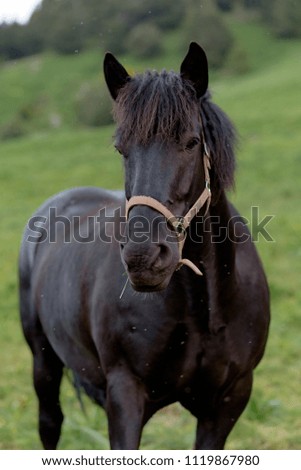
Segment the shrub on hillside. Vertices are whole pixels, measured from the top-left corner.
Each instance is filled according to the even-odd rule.
[[[112,51],[115,54],[120,54],[125,53],[126,49],[125,45],[125,41],[128,33],[127,25],[123,23],[119,18],[112,18],[109,23],[104,26],[100,35],[100,42],[104,50]]]
[[[0,139],[3,140],[8,140],[17,138],[22,137],[25,133],[26,135],[26,128],[23,120],[17,115],[10,121],[4,124],[0,127]]]
[[[0,57],[6,60],[13,60],[17,59],[40,52],[42,48],[42,46],[38,38],[33,34],[31,30],[27,30],[25,26],[17,23],[8,24],[4,23],[0,25]]]
[[[112,101],[105,86],[97,83],[90,83],[86,82],[81,86],[76,98],[75,105],[75,112],[78,122],[84,126],[93,127],[101,126],[110,124],[113,122],[112,111]]]
[[[185,12],[186,0],[147,0],[142,3],[146,12],[148,13],[149,20],[150,20],[160,28],[163,30],[168,29],[173,29],[179,26],[181,22]],[[139,3],[139,0],[136,0],[136,3]]]
[[[129,53],[138,58],[149,58],[158,55],[162,52],[162,42],[163,40],[161,32],[157,26],[151,23],[147,22],[138,25],[132,30],[127,39],[126,44],[126,48]]]
[[[234,6],[234,1],[232,0],[216,0],[216,4],[218,8],[222,11],[227,12],[232,10]]]
[[[293,38],[301,36],[301,5],[300,1],[292,0],[269,0],[271,1],[262,4],[261,8],[264,20],[266,21],[276,36],[286,38]]]
[[[53,48],[57,52],[61,54],[72,54],[81,50],[83,45],[83,41],[81,36],[79,32],[79,26],[71,19],[61,18],[61,20],[56,23],[53,28],[51,37],[49,39],[49,46]]]
[[[205,50],[209,59],[209,65],[213,68],[219,68],[223,66],[234,43],[232,36],[221,15],[217,10],[213,3],[209,3],[209,1],[200,5],[199,1],[191,0],[189,5],[184,23],[184,32],[185,44],[191,41],[197,41]]]
[[[251,68],[250,65],[247,52],[240,45],[236,43],[231,50],[227,57],[227,60],[225,66],[228,71],[232,74],[243,75],[249,72]]]

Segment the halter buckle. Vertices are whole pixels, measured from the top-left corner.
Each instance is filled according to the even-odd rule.
[[[184,223],[184,217],[180,216],[178,217],[176,217],[176,221],[173,225],[176,232],[177,236],[180,236],[186,233],[186,229]]]
[[[208,180],[206,180],[205,183],[205,188],[209,191],[207,192],[211,193],[210,181]]]

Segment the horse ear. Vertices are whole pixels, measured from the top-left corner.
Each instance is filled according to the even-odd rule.
[[[208,86],[208,67],[207,58],[204,50],[196,42],[191,42],[188,52],[181,65],[180,72],[182,77],[192,82],[196,91],[198,99],[203,96],[207,90]]]
[[[129,80],[130,76],[125,69],[111,53],[107,52],[104,59],[104,73],[106,82],[111,95],[115,101],[120,90],[125,84]]]

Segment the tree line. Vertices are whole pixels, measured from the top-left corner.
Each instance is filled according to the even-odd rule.
[[[204,44],[213,59],[213,66],[221,65],[224,57],[231,46],[231,35],[223,19],[224,15],[238,7],[248,11],[254,11],[274,34],[279,37],[292,38],[301,36],[301,2],[293,0],[144,0],[76,0],[43,0],[40,6],[35,10],[27,24],[23,25],[17,23],[0,25],[0,57],[4,60],[12,60],[49,50],[62,54],[72,54],[96,45],[120,54],[130,52],[142,57],[161,54],[164,33],[169,30],[180,28],[183,35],[183,43],[190,36]]]

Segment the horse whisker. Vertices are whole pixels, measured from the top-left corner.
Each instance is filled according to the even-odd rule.
[[[120,295],[119,298],[120,299],[122,299],[124,293],[126,289],[127,285],[129,281],[129,277],[128,276],[124,285]]]

